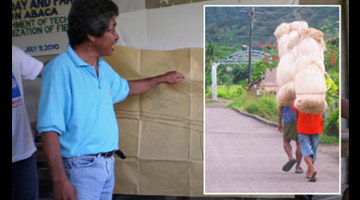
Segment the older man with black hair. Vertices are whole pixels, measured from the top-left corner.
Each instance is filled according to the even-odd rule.
[[[50,62],[45,70],[43,75],[40,101],[39,106],[39,116],[37,128],[42,135],[44,149],[48,162],[53,182],[55,199],[111,199],[115,180],[114,173],[114,160],[113,155],[118,149],[118,127],[114,110],[113,104],[122,101],[128,96],[141,94],[162,83],[173,84],[180,82],[185,78],[182,74],[174,71],[155,77],[139,80],[128,81],[121,77],[100,57],[113,54],[113,46],[119,38],[116,29],[116,23],[115,18],[118,14],[118,7],[110,0],[74,0],[68,18],[69,24],[68,35],[70,43],[65,51]]]

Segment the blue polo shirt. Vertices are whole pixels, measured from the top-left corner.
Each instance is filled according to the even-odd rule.
[[[99,77],[97,77],[94,67],[89,65],[80,59],[69,44],[67,50],[52,60],[45,68],[41,81],[41,91],[38,114],[38,120],[37,129],[39,133],[51,131],[57,132],[59,136],[62,157],[67,158],[112,151],[118,149],[118,127],[113,104],[122,101],[128,96],[129,88],[127,80],[122,78],[101,58],[98,59],[98,65]]]
[[[291,109],[291,106],[283,106],[283,121],[284,123],[288,123],[296,120],[295,118],[295,114],[296,114],[294,110]]]

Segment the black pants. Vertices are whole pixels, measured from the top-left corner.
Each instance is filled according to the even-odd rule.
[[[38,198],[38,176],[36,160],[35,152],[32,156],[24,160],[19,161],[14,163],[12,163],[12,200],[37,200]]]

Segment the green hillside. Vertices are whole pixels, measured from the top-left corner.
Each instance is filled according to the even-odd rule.
[[[284,22],[288,23],[297,20],[303,20],[307,22],[309,26],[318,29],[332,24],[335,22],[339,21],[339,7],[255,7],[255,20],[253,32],[253,49],[261,49],[257,46],[260,44],[266,44],[270,42],[275,43],[276,39],[273,33],[278,25]],[[249,41],[250,19],[248,14],[251,10],[251,7],[206,7],[205,12],[205,39],[206,43],[217,44],[215,45],[222,46],[235,47],[240,49],[242,45],[248,45]],[[333,32],[331,26],[321,30],[325,33],[325,37],[334,38],[337,30]],[[338,27],[338,24],[333,25]]]

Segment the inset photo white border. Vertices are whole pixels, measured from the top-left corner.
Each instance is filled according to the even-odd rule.
[[[239,52],[243,50],[249,51],[249,44],[239,44],[237,51],[218,57],[212,58],[210,63],[206,57],[206,16],[207,8],[225,8],[238,9],[240,13],[244,11],[243,20],[234,16],[223,22],[231,24],[231,21],[245,21],[249,24],[251,14],[244,13],[255,7],[255,27],[252,31],[257,31],[257,15],[262,15],[262,8],[268,8],[269,12],[278,8],[293,9],[294,15],[297,15],[296,19],[275,19],[280,22],[273,29],[272,33],[274,33],[276,28],[282,23],[290,23],[294,21],[304,20],[311,17],[311,12],[308,12],[309,16],[304,17],[295,12],[296,8],[300,9],[315,8],[330,8],[337,9],[338,15],[331,19],[338,19],[321,26],[324,27],[333,23],[338,22],[338,54],[335,62],[338,66],[338,96],[339,120],[341,111],[340,99],[341,87],[341,5],[336,5],[215,5],[203,5],[203,36],[204,58],[204,137],[203,188],[204,195],[232,195],[274,195],[279,197],[289,195],[337,195],[341,194],[341,124],[338,125],[339,129],[339,142],[337,156],[331,155],[331,152],[327,152],[326,145],[322,145],[318,150],[318,157],[314,166],[321,166],[317,171],[317,182],[309,182],[306,177],[307,165],[302,157],[300,165],[303,170],[302,174],[294,174],[295,166],[288,172],[284,172],[282,169],[288,158],[284,150],[283,143],[282,133],[279,132],[275,123],[258,116],[237,109],[226,108],[235,115],[244,116],[253,120],[261,121],[270,130],[265,130],[268,135],[261,140],[266,142],[262,144],[262,148],[266,150],[266,155],[259,154],[256,150],[252,150],[252,156],[247,153],[259,144],[253,144],[261,134],[253,133],[255,139],[249,138],[251,128],[255,129],[257,127],[248,127],[249,129],[229,130],[230,123],[235,123],[235,127],[240,127],[241,121],[232,120],[227,123],[223,123],[221,127],[216,127],[217,121],[224,117],[220,111],[212,111],[211,114],[218,115],[210,118],[216,120],[210,122],[207,118],[207,111],[206,107],[210,105],[216,105],[217,93],[209,95],[206,87],[214,87],[216,92],[217,87],[211,86],[211,81],[223,81],[214,79],[213,78],[208,85],[206,79],[212,76],[207,76],[207,70],[214,68],[216,72],[219,68],[224,68],[220,70],[231,72],[231,66],[228,70],[224,63],[228,62],[233,65],[243,65],[244,63],[235,62],[235,56],[240,57],[244,55]],[[270,43],[274,46],[278,45],[276,38],[273,34],[273,41],[269,41],[265,42],[253,40],[251,45],[255,51],[262,45],[266,47]],[[276,150],[267,147],[266,141],[274,140],[274,135],[278,138]],[[253,55],[253,57],[260,56],[267,57],[269,62],[274,61],[279,58],[265,52],[265,54]],[[275,156],[280,157],[281,162],[269,162],[266,160]],[[336,174],[329,174],[328,167],[335,167]],[[334,158],[330,161],[323,162],[323,155]],[[291,144],[294,157],[296,145],[293,140]],[[314,27],[310,22],[307,27],[311,28],[320,29],[320,27]],[[324,189],[330,184],[332,188],[328,190]],[[330,54],[328,48],[323,54]],[[249,37],[249,35],[239,35],[239,37]],[[236,137],[242,134],[245,135],[242,137]],[[234,26],[230,28],[237,28],[240,26]],[[260,22],[265,26],[266,22]],[[245,125],[251,125],[244,121]],[[211,26],[217,26],[216,23]],[[214,69],[211,74],[214,75]],[[263,127],[261,131],[265,132]],[[244,49],[240,49],[243,45]],[[247,165],[247,169],[243,168]],[[209,135],[214,137],[209,138]],[[228,79],[233,78],[229,76]]]

